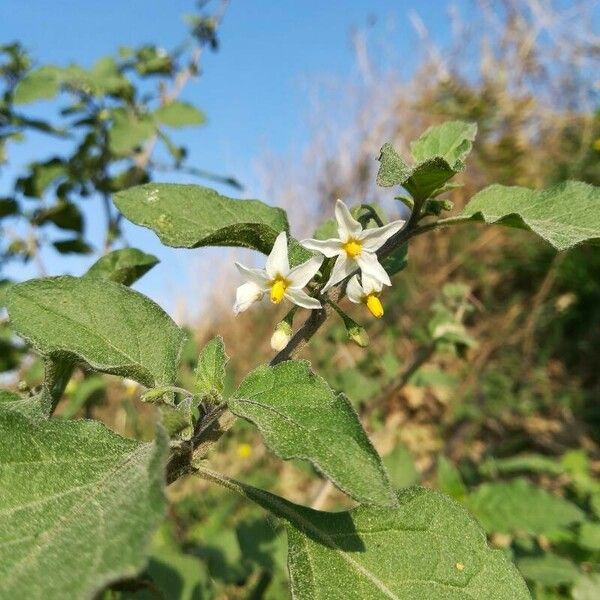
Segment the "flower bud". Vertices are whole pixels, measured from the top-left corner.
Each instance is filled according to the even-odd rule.
[[[347,328],[348,339],[352,341],[360,347],[364,348],[368,346],[370,342],[369,337],[365,329],[356,323],[352,326]]]
[[[273,334],[271,338],[271,348],[277,352],[282,351],[286,347],[290,340],[292,336],[293,332],[291,325],[285,321],[281,321],[276,327]]]

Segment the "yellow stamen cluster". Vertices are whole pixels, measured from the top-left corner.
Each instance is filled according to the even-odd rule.
[[[374,294],[369,294],[363,300],[368,309],[375,318],[380,318],[383,316],[384,312],[383,306],[378,296]]]
[[[270,298],[272,303],[277,304],[283,300],[285,292],[289,284],[289,282],[285,278],[279,277],[271,282],[271,287]]]
[[[361,254],[362,250],[362,244],[358,241],[351,238],[341,246],[346,253],[349,258],[356,258]]]

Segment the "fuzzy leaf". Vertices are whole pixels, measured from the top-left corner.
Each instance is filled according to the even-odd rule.
[[[155,443],[145,443],[121,438],[96,421],[78,421],[33,419],[17,412],[2,409],[0,404],[0,504],[3,524],[0,528],[0,597],[5,598],[27,598],[31,600],[50,598],[91,598],[107,584],[121,578],[133,576],[144,567],[151,534],[164,515],[163,485],[167,443],[162,434]]]
[[[126,156],[133,152],[135,148],[139,147],[155,133],[155,127],[154,123],[150,117],[146,115],[137,115],[123,108],[117,108],[112,111],[112,118],[113,122],[109,134],[109,144],[111,152],[117,156]]]
[[[103,256],[94,263],[84,276],[113,281],[128,286],[132,284],[139,279],[160,261],[154,256],[146,253],[134,248],[126,248],[113,251]]]
[[[149,387],[161,384],[168,385],[174,383],[178,358],[186,335],[160,307],[143,295],[117,283],[88,277],[78,278],[66,276],[32,280],[11,286],[7,294],[7,306],[14,330],[33,345],[38,352],[47,357],[61,359],[65,357],[86,363],[95,370],[129,377]]]
[[[52,98],[58,93],[59,87],[62,80],[62,69],[52,65],[47,65],[29,72],[17,85],[14,92],[14,100],[15,104],[25,104],[39,100]]]
[[[227,484],[285,521],[288,534],[288,562],[293,597],[297,600],[379,600],[528,600],[530,596],[522,578],[503,552],[489,548],[483,532],[467,511],[439,492],[420,488],[410,488],[397,493],[398,504],[394,509],[362,506],[347,512],[327,513],[300,506],[262,490],[227,480]],[[214,474],[214,479],[222,481],[222,476]]]
[[[377,184],[384,187],[401,185],[417,200],[423,200],[442,192],[447,181],[464,169],[463,161],[470,150],[477,129],[475,124],[454,121],[429,129],[411,145],[412,155],[415,161],[415,166],[408,165],[400,156],[391,144],[387,143],[382,147],[379,158],[380,166],[377,176]]]
[[[523,479],[519,479],[506,483],[487,483],[480,485],[464,502],[488,532],[508,533],[525,532],[534,535],[550,532],[583,520],[583,512],[575,505],[562,498],[552,495]]]
[[[565,250],[584,242],[600,242],[600,188],[582,182],[568,181],[541,191],[537,191],[522,187],[510,187],[497,184],[490,186],[477,193],[467,205],[459,217],[469,217],[474,221],[500,224],[532,231],[548,242],[558,250]]]
[[[251,248],[269,254],[278,233],[289,228],[285,211],[254,200],[236,200],[222,195],[211,189],[196,185],[162,184],[151,183],[127,189],[114,195],[114,203],[127,219],[139,225],[152,229],[159,237],[163,244],[174,247],[194,248],[202,246],[234,246]]]
[[[200,353],[195,371],[195,390],[201,394],[208,394],[212,393],[221,394],[223,390],[226,373],[225,368],[229,358],[225,351],[223,340],[219,335],[209,341],[204,347]]]
[[[335,394],[325,380],[312,372],[306,361],[285,361],[274,367],[262,366],[251,373],[244,379],[228,404],[231,412],[254,423],[261,431],[269,448],[284,460],[295,458],[308,460],[343,491],[360,502],[384,505],[394,505],[395,498],[380,458],[371,444],[346,396]]]
[[[477,133],[477,124],[458,121],[450,121],[437,126],[431,127],[415,141],[411,143],[411,153],[415,163],[420,163],[435,157],[442,157],[456,171],[460,171],[464,166],[464,160],[471,150],[473,142]]]

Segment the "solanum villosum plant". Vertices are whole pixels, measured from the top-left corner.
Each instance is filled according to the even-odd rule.
[[[382,147],[377,181],[411,209],[407,220],[386,217],[378,207],[363,205],[353,208],[338,200],[334,220],[321,226],[315,239],[295,240],[284,211],[256,200],[235,200],[196,185],[145,184],[119,192],[112,199],[124,218],[155,231],[165,245],[176,247],[233,246],[253,249],[267,256],[258,269],[238,264],[241,277],[233,305],[237,313],[253,309],[254,302],[286,303],[291,310],[277,326],[271,342],[277,351],[270,362],[247,374],[233,393],[223,395],[228,358],[221,337],[214,338],[200,351],[192,389],[181,389],[176,376],[185,333],[154,302],[128,287],[140,274],[137,250],[116,250],[104,256],[82,277],[47,277],[12,285],[6,295],[11,326],[46,361],[43,387],[27,395],[2,392],[0,407],[0,598],[90,598],[113,581],[135,577],[146,564],[149,540],[165,513],[165,486],[182,477],[200,477],[258,504],[283,522],[287,533],[289,576],[294,599],[518,599],[530,597],[524,581],[505,553],[489,547],[483,530],[465,509],[440,492],[422,488],[393,489],[380,459],[349,402],[297,356],[328,319],[343,318],[350,339],[362,345],[369,343],[361,327],[338,306],[343,297],[364,306],[365,320],[383,315],[386,293],[405,264],[406,247],[411,239],[436,229],[478,222],[501,224],[533,231],[559,250],[600,239],[600,191],[585,183],[569,182],[542,191],[493,185],[476,194],[458,216],[442,217],[452,206],[440,196],[455,185],[451,179],[462,170],[476,133],[474,124],[452,121],[430,129],[411,145],[411,160],[406,162],[388,143]],[[304,459],[357,503],[351,511],[332,513],[310,509],[233,479],[209,466],[214,445],[239,417],[258,427],[269,450],[283,460]],[[95,420],[67,420],[52,415],[76,366],[133,380],[146,387],[144,399],[156,406],[159,417],[153,442],[134,441],[117,435]]]

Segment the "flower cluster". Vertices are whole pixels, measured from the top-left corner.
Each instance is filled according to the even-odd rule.
[[[320,253],[299,266],[290,269],[286,233],[282,232],[277,237],[264,269],[248,268],[236,262],[237,268],[248,281],[237,289],[234,311],[237,315],[268,293],[272,302],[277,304],[285,298],[294,304],[309,309],[321,309],[320,301],[306,293],[303,289],[318,272],[325,258],[336,258],[328,280],[320,292],[325,292],[358,271],[349,281],[346,290],[349,300],[356,303],[364,303],[372,314],[379,319],[383,314],[383,308],[379,296],[384,286],[391,286],[390,278],[378,259],[376,252],[405,225],[405,220],[396,220],[384,226],[366,229],[354,218],[346,205],[339,199],[335,207],[338,237],[325,240],[305,239],[300,242],[302,247]]]

